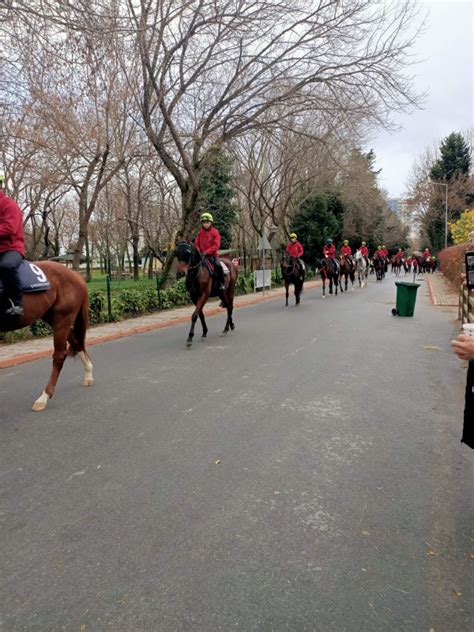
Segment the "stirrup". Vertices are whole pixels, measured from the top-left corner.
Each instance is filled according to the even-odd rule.
[[[4,314],[7,316],[12,317],[19,316],[23,316],[24,312],[23,307],[20,305],[15,305],[11,299],[8,299],[10,306],[4,310]]]

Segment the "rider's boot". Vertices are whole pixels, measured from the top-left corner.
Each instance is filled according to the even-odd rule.
[[[7,303],[10,305],[4,311],[5,315],[10,317],[23,316],[24,312],[23,308],[21,303],[17,304],[14,303],[12,299],[8,299]]]

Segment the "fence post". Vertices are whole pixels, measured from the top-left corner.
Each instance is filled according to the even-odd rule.
[[[112,322],[113,319],[112,314],[111,293],[111,280],[110,275],[106,276],[107,293],[107,297],[108,317],[108,322]]]
[[[161,275],[157,273],[156,276],[157,293],[159,309],[162,309],[161,287]]]

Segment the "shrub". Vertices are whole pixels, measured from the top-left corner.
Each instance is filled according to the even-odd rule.
[[[441,251],[438,256],[440,264],[440,268],[443,273],[449,280],[457,285],[460,283],[460,276],[464,271],[464,253],[469,250],[473,249],[473,243],[465,243],[459,245],[450,247]]]
[[[141,291],[137,289],[121,289],[118,294],[115,301],[114,301],[117,312],[124,315],[136,315],[141,314],[146,311],[147,303],[146,295]]]
[[[89,319],[92,324],[97,324],[106,321],[106,314],[104,313],[105,303],[105,297],[103,293],[99,290],[92,290],[89,294]]]
[[[51,327],[48,324],[41,320],[37,320],[39,321],[34,322],[30,327],[31,332],[34,337],[44,337],[52,335],[53,332]]]

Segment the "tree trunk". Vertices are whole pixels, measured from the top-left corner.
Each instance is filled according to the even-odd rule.
[[[138,281],[139,275],[139,235],[134,234],[132,238],[133,258],[133,278]]]

